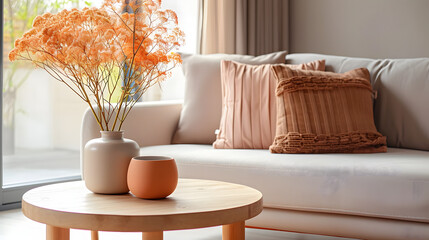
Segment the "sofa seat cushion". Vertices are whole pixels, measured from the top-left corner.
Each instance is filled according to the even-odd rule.
[[[177,144],[145,147],[141,149],[141,155],[167,155],[176,159],[180,177],[219,180],[243,184],[256,188],[264,194],[264,207],[308,211],[347,214],[427,222],[429,222],[429,151],[424,151],[394,148],[388,148],[387,153],[365,154],[272,154],[267,150],[243,149],[215,149],[210,145]]]

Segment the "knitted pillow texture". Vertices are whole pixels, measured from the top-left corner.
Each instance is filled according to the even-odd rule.
[[[276,91],[277,101],[277,122],[276,135],[273,143],[270,147],[271,153],[366,153],[387,152],[386,137],[382,136],[377,130],[374,123],[373,113],[372,90],[369,71],[365,68],[360,68],[344,73],[336,73],[293,69],[286,66],[272,66],[272,70],[278,82]]]
[[[268,149],[275,137],[275,129],[277,113],[275,92],[277,81],[271,70],[271,64],[257,65],[244,64],[232,61],[221,61],[221,68],[222,94],[222,115],[219,128],[219,132],[216,140],[213,144],[214,148],[223,149]],[[325,71],[325,60],[318,60],[307,63],[296,65],[286,65],[291,68],[296,69],[304,69]]]

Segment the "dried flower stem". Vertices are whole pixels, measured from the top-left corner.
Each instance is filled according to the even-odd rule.
[[[57,14],[47,13],[36,18],[31,29],[15,42],[15,47],[8,56],[11,61],[22,60],[33,62],[35,66],[43,69],[55,79],[63,83],[88,104],[101,130],[114,131],[120,130],[126,118],[135,104],[151,86],[165,79],[169,70],[182,62],[179,54],[170,52],[175,48],[183,44],[184,33],[177,27],[177,16],[172,10],[160,10],[161,1],[151,0],[131,0],[125,4],[118,0],[106,0],[101,8],[85,8],[81,10],[64,10]],[[132,13],[120,13],[123,8],[130,9]]]

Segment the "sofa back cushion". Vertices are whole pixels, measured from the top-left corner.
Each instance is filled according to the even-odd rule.
[[[381,60],[362,58],[356,58],[315,54],[291,54],[287,56],[287,63],[293,64],[297,64],[320,59],[326,59],[326,71],[330,71],[342,73],[357,68],[364,67],[369,70],[371,77],[371,83],[378,96],[374,102],[374,118],[376,126],[379,132],[387,137],[387,145],[391,147],[399,147],[423,150],[429,150],[429,126],[428,122],[429,116],[429,58],[403,59],[389,59]]]
[[[219,128],[219,123],[221,118],[222,106],[222,93],[221,88],[220,65],[221,60],[231,60],[243,63],[257,65],[261,64],[284,63],[287,52],[281,51],[256,57],[244,55],[220,54],[198,55],[181,53],[183,61],[182,68],[186,79],[185,86],[185,94],[183,106],[178,125],[174,136],[171,143],[177,143],[211,144],[216,140],[215,130]]]

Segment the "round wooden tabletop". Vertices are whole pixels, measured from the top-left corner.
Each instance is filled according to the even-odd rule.
[[[33,189],[24,194],[22,204],[23,213],[29,218],[48,225],[64,228],[86,229],[100,231],[143,232],[153,232],[167,230],[187,229],[221,225],[229,224],[246,220],[258,215],[262,210],[262,193],[252,188],[241,185],[217,181],[190,179],[180,179],[176,191],[166,199],[156,200],[145,200],[137,198],[130,194],[118,195],[107,195],[95,194],[86,189],[83,181],[54,184]]]

